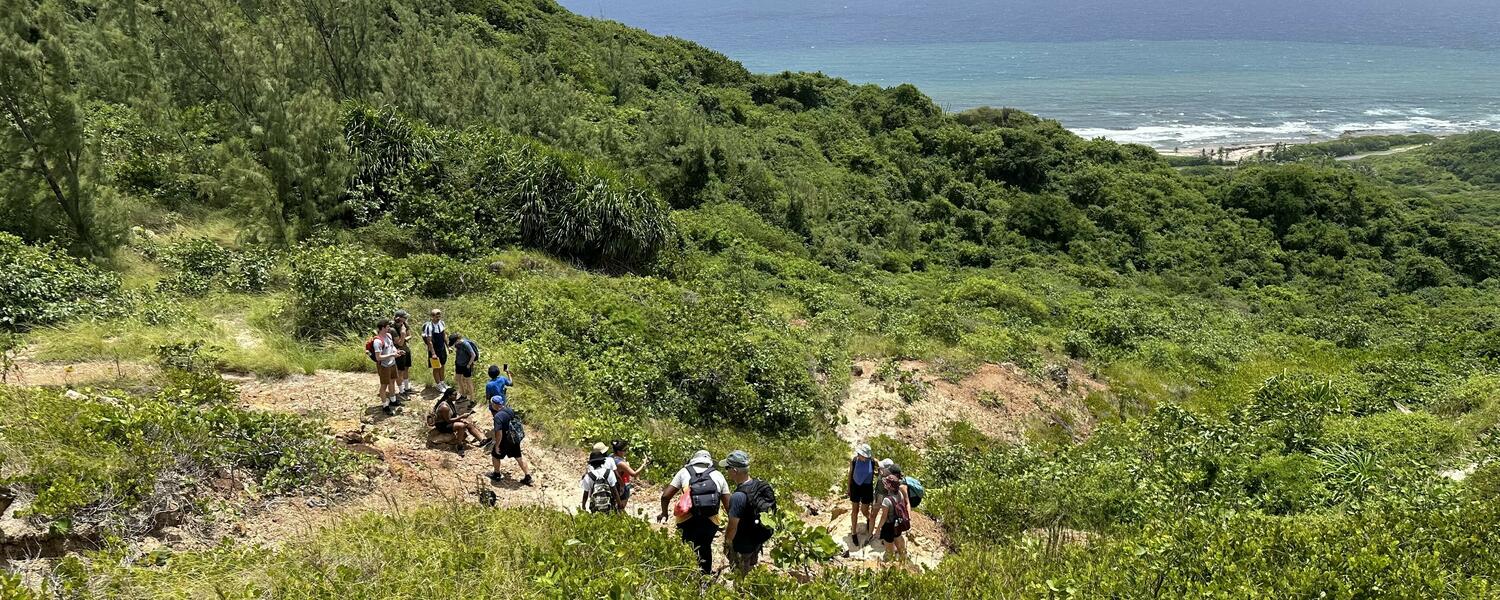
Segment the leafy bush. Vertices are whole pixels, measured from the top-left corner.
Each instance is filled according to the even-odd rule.
[[[437,255],[421,254],[408,257],[404,260],[405,269],[410,273],[415,294],[428,298],[450,298],[466,293],[482,291],[489,285],[489,275],[482,269],[471,267],[458,260]]]
[[[371,330],[378,319],[390,315],[404,293],[405,284],[396,279],[400,271],[390,259],[359,248],[344,246],[305,247],[296,255],[291,274],[291,303],[289,307],[298,337],[310,339]]]
[[[952,300],[972,306],[992,308],[1039,324],[1047,318],[1049,311],[1044,303],[1024,291],[1017,289],[997,280],[983,277],[971,277],[950,288],[947,293]]]
[[[761,304],[738,294],[688,290],[657,280],[586,277],[570,280],[507,282],[500,284],[494,305],[508,307],[494,326],[504,340],[521,345],[517,365],[533,375],[565,384],[575,390],[583,406],[630,416],[672,416],[689,423],[718,424],[763,431],[806,431],[824,409],[825,396],[814,381],[810,367],[832,372],[834,355],[820,352],[814,342],[764,311]]]
[[[219,470],[247,472],[270,494],[337,483],[359,464],[354,456],[330,445],[319,427],[294,416],[246,411],[236,407],[237,392],[217,376],[179,371],[156,396],[87,394],[81,401],[53,391],[0,388],[0,446],[7,448],[5,485],[16,486],[35,495],[28,517],[45,520],[62,529],[90,526],[121,534],[139,534],[145,530],[156,513],[191,496]]]
[[[1370,452],[1392,465],[1419,465],[1424,468],[1431,468],[1439,465],[1459,448],[1460,440],[1457,428],[1429,413],[1417,412],[1407,414],[1393,411],[1361,417],[1347,417],[1331,419],[1326,423],[1322,439],[1325,444],[1356,449]]]
[[[0,280],[0,329],[23,330],[49,324],[90,313],[119,290],[118,275],[100,270],[51,246],[32,247],[11,234],[0,232],[0,271],[5,274]]]
[[[173,270],[173,274],[159,283],[158,288],[164,291],[196,296],[212,291],[216,286],[235,292],[260,292],[266,290],[270,282],[272,270],[279,255],[270,249],[258,247],[239,250],[226,248],[207,238],[192,238],[168,244],[154,252],[162,264]]]

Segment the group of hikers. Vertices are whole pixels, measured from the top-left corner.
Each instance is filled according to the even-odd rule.
[[[472,397],[475,393],[474,372],[480,358],[479,346],[472,340],[448,329],[441,309],[433,309],[420,331],[438,399],[428,417],[430,425],[438,432],[455,436],[461,454],[471,441],[480,448],[489,448],[492,465],[489,479],[496,484],[504,478],[500,468],[505,459],[514,458],[522,472],[521,485],[534,485],[529,464],[521,448],[526,433],[521,417],[509,404],[508,393],[512,383],[508,365],[489,365],[487,372],[489,379],[484,391],[493,426],[488,436],[471,420],[474,413]],[[378,398],[386,415],[396,414],[412,391],[409,373],[412,362],[409,347],[412,333],[407,310],[396,310],[392,319],[379,321],[373,337],[366,342],[366,353],[376,366],[379,384]],[[454,361],[455,387],[448,386],[444,375],[451,348]]]
[[[701,572],[712,575],[712,544],[722,530],[724,553],[730,568],[740,574],[757,565],[762,549],[775,533],[769,517],[778,510],[774,487],[752,476],[750,454],[736,449],[716,464],[708,450],[698,450],[674,475],[660,495],[659,523],[674,519],[681,538],[695,550]],[[427,419],[435,431],[453,436],[461,454],[471,443],[490,450],[492,484],[502,481],[501,464],[507,458],[515,458],[523,475],[520,485],[534,485],[529,466],[521,447],[526,432],[520,415],[509,405],[508,392],[513,383],[508,365],[490,365],[484,393],[493,423],[488,436],[472,421],[473,371],[481,355],[477,343],[447,329],[441,309],[433,309],[420,331],[439,397]],[[905,536],[911,525],[911,509],[920,504],[925,491],[918,480],[903,475],[901,467],[888,458],[876,461],[868,444],[858,444],[848,466],[847,488],[850,510],[852,550],[866,547],[878,536],[888,560],[908,561]],[[581,510],[600,514],[625,511],[635,488],[635,479],[650,466],[649,456],[633,467],[628,455],[631,448],[627,440],[614,440],[612,444],[598,443],[592,449],[579,485]],[[365,348],[379,375],[381,407],[388,414],[394,414],[412,391],[409,375],[411,330],[406,310],[396,310],[393,319],[380,321]],[[443,376],[452,349],[456,387],[449,387]]]

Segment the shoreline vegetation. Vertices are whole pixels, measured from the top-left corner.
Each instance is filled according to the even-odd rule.
[[[1329,158],[1342,161],[1356,160],[1369,156],[1395,154],[1416,149],[1457,134],[1436,134],[1414,133],[1388,134],[1361,132],[1350,132],[1333,139],[1317,139],[1303,142],[1273,141],[1174,147],[1154,147],[1156,151],[1175,166],[1230,165],[1242,162],[1289,162],[1313,158]]]

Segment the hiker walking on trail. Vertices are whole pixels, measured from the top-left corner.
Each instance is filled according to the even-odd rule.
[[[441,309],[431,309],[430,320],[423,325],[422,336],[428,352],[428,364],[431,369],[435,388],[439,393],[445,392],[448,387],[445,380],[444,369],[448,359],[447,348],[448,348],[446,327]]]
[[[617,476],[620,482],[620,500],[619,504],[622,511],[627,508],[628,502],[633,493],[634,485],[633,480],[649,466],[650,462],[649,457],[643,458],[639,468],[633,468],[626,455],[630,447],[628,440],[618,439],[612,442],[613,459]]]
[[[466,446],[470,436],[476,445],[481,448],[493,442],[492,438],[486,438],[478,427],[468,420],[469,416],[473,414],[472,410],[459,415],[457,390],[450,389],[442,395],[433,407],[433,428],[442,433],[457,434],[460,454]]]
[[[719,530],[720,511],[728,508],[730,493],[727,481],[714,467],[714,463],[708,450],[699,450],[691,457],[686,465],[676,473],[671,482],[663,491],[660,500],[661,511],[657,518],[658,522],[666,522],[670,510],[677,520],[677,526],[682,539],[695,549],[701,573],[707,575],[712,573],[712,543]],[[674,507],[672,501],[680,490],[683,494]]]
[[[460,398],[471,398],[474,393],[474,369],[479,357],[479,349],[473,341],[453,332],[450,336],[450,343],[454,350],[454,365],[455,381]]]
[[[762,519],[776,511],[776,502],[774,490],[769,483],[751,478],[749,473],[750,457],[745,451],[735,450],[719,465],[727,470],[729,479],[737,486],[729,502],[727,526],[725,532],[725,554],[730,566],[736,574],[743,575],[755,567],[764,544],[770,540],[774,532]]]
[[[508,397],[508,389],[512,384],[512,380],[509,374],[508,363],[503,368],[492,364],[488,367],[487,372],[490,380],[486,385],[485,397],[492,400],[497,397],[501,398],[503,404]]]
[[[396,393],[395,385],[396,361],[400,352],[393,344],[390,334],[390,320],[381,320],[377,325],[374,336],[366,343],[367,354],[376,365],[379,385],[378,397],[384,411],[389,415],[399,403]]]
[[[406,394],[410,392],[410,369],[412,361],[408,346],[411,335],[409,319],[409,313],[403,309],[395,310],[391,331],[392,340],[394,345],[400,352],[396,360],[396,373],[395,386],[397,394]]]
[[[885,560],[907,561],[905,533],[910,529],[910,504],[903,490],[902,480],[898,475],[886,475],[882,481],[886,496],[881,502],[881,517],[880,538],[885,546]]]
[[[499,483],[503,477],[500,468],[504,458],[515,458],[523,475],[520,484],[528,486],[534,485],[528,463],[520,447],[525,435],[522,419],[508,403],[504,396],[495,396],[490,399],[489,405],[493,415],[493,427],[491,432],[493,443],[491,452],[492,468],[489,478],[492,483]]]
[[[619,482],[612,462],[607,453],[595,449],[588,458],[588,468],[580,482],[582,493],[581,509],[588,512],[601,513],[611,513],[620,510],[619,493]]]
[[[855,457],[851,458],[848,475],[848,497],[851,503],[850,519],[851,523],[851,538],[855,548],[863,548],[859,526],[860,518],[862,514],[865,522],[865,535],[870,535],[874,533],[875,486],[876,482],[875,463],[871,455],[871,446],[862,443],[856,449]]]

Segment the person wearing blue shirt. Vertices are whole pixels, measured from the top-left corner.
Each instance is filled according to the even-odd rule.
[[[508,393],[508,389],[513,383],[509,375],[508,364],[503,369],[503,376],[501,367],[494,365],[490,365],[488,369],[488,374],[491,380],[487,383],[485,395],[486,399],[492,399],[498,396],[503,399],[507,399]]]

